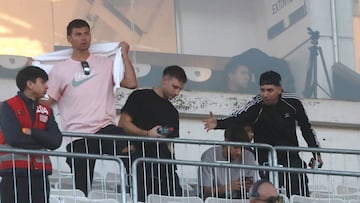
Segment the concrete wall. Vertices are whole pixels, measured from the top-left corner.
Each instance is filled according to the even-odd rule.
[[[200,1],[183,0],[178,2],[178,31],[179,51],[183,54],[192,54],[222,56],[234,56],[250,48],[258,48],[270,55],[286,59],[295,78],[296,93],[302,96],[305,85],[306,74],[308,69],[309,52],[310,42],[307,27],[320,32],[319,44],[322,48],[326,68],[324,69],[319,55],[317,64],[318,80],[319,85],[328,92],[329,88],[325,73],[326,70],[330,77],[330,84],[332,79],[332,65],[336,62],[341,62],[353,70],[356,70],[353,40],[352,1],[348,0],[341,1],[321,0],[314,1],[306,0],[283,1],[273,0],[261,0],[249,1],[227,0],[225,8],[223,1],[210,0]],[[284,23],[278,30],[279,34],[269,39],[268,31],[280,22]],[[326,92],[319,89],[318,94],[319,98],[329,98]],[[296,12],[304,12],[294,21],[290,16]],[[278,5],[279,2],[289,2],[286,4]]]
[[[272,14],[271,9],[276,0],[257,0],[251,1],[227,0],[224,7],[224,1],[214,0],[197,1],[189,0],[176,1],[177,8],[178,48],[180,53],[187,54],[225,56],[233,56],[253,47],[265,50],[268,54],[279,57],[284,57],[289,62],[299,88],[296,92],[301,93],[307,68],[309,37],[305,29],[307,25],[321,32],[320,44],[323,48],[325,59],[329,69],[335,60],[334,48],[339,48],[339,59],[346,65],[355,70],[354,66],[351,12],[343,13],[335,20],[338,26],[339,38],[338,45],[334,43],[332,30],[334,25],[329,22],[331,18],[331,0],[304,1],[298,0],[293,5],[283,10]],[[303,99],[304,104],[310,119],[313,123],[322,147],[354,149],[358,149],[360,118],[360,103],[343,101]],[[222,140],[222,131],[215,131],[205,132],[201,120],[207,117],[209,111],[213,111],[216,116],[227,116],[237,107],[244,104],[252,96],[221,93],[207,92],[184,91],[174,102],[181,114],[180,127],[180,138],[211,139]],[[36,18],[29,22],[34,22],[32,29],[22,26],[15,39],[19,41],[26,35],[26,41],[35,42],[44,42],[41,47],[34,52],[18,45],[15,49],[22,49],[25,55],[35,55],[44,50],[50,51],[54,45],[54,41],[58,43],[65,42],[62,29],[66,26],[58,24],[56,28],[52,28],[50,2],[40,8],[47,13],[37,12]],[[267,37],[267,30],[279,20],[286,20],[286,15],[292,11],[290,8],[298,8],[305,1],[308,12],[302,20],[291,26],[270,41]],[[4,100],[17,92],[14,80],[7,78],[0,78],[0,100]],[[177,158],[199,159],[203,149],[189,155],[189,151],[179,148],[177,152]],[[14,16],[26,18],[22,11],[29,10],[26,3],[19,10],[17,5],[9,4],[1,10],[14,9]],[[117,108],[120,110],[130,91],[121,90],[116,98],[118,103]],[[344,9],[349,9],[352,0],[335,1],[340,13]],[[75,9],[68,12],[73,14],[68,18],[84,14]],[[326,86],[323,74],[318,79]],[[55,12],[55,19],[61,18],[61,14]],[[186,175],[191,177],[195,176],[194,170]],[[300,144],[304,146],[304,142],[299,135]],[[173,44],[170,50],[174,51]],[[336,163],[338,160],[330,160]]]

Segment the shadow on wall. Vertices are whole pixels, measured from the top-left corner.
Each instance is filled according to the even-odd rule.
[[[231,58],[204,56],[152,53],[143,53],[143,57],[140,53],[139,61],[145,64],[150,61],[148,68],[138,67],[143,71],[147,72],[138,76],[139,87],[155,87],[161,79],[163,69],[167,66],[173,64],[177,64],[184,67],[189,78],[188,82],[185,86],[185,90],[228,92],[235,92],[228,88],[229,79],[229,75],[238,75],[233,72],[239,66],[246,66],[249,75],[248,82],[250,84],[248,89],[236,92],[237,93],[255,94],[259,93],[258,82],[261,73],[270,70],[278,71],[282,77],[282,85],[285,91],[290,92],[295,92],[294,82],[294,78],[285,60],[270,56],[257,48],[252,48],[244,52]],[[337,63],[332,66],[333,88],[333,99],[360,101],[360,93],[357,89],[360,85],[360,75],[348,67],[340,63]],[[22,56],[0,55],[0,78],[9,79],[15,79],[17,72],[22,68],[31,63],[31,59],[27,57]],[[199,66],[205,68],[191,68]]]
[[[282,86],[286,92],[295,92],[294,79],[293,75],[290,71],[288,63],[284,60],[268,55],[264,52],[260,50],[255,48],[251,48],[244,52],[231,58],[224,68],[222,81],[223,81],[222,85],[218,90],[228,92],[235,92],[236,88],[234,88],[235,78],[237,78],[237,86],[243,85],[245,84],[238,81],[246,78],[242,73],[247,72],[249,80],[247,85],[237,89],[239,93],[244,93],[257,94],[259,91],[259,81],[260,75],[264,72],[271,70],[278,72],[282,78]],[[241,73],[238,71],[243,71]]]
[[[336,63],[332,66],[333,76],[333,84],[334,90],[332,98],[335,99],[347,100],[356,101],[360,101],[360,92],[357,87],[360,87],[360,74],[359,74],[352,70],[348,67],[340,63]]]
[[[259,92],[258,81],[261,73],[270,70],[278,71],[282,76],[282,84],[285,91],[293,92],[295,90],[294,85],[294,79],[285,60],[270,56],[258,49],[252,48],[236,56],[230,58],[226,57],[206,56],[175,54],[144,52],[137,52],[136,56],[139,67],[136,68],[138,79],[139,87],[155,87],[161,79],[163,69],[167,66],[175,64],[184,67],[189,80],[185,87],[186,90],[190,90],[216,92],[226,92],[250,94],[256,94]],[[27,57],[19,56],[0,55],[0,78],[15,78],[18,71],[25,66],[31,63],[31,59]]]
[[[273,70],[280,73],[282,77],[282,85],[285,91],[290,92],[295,92],[294,82],[294,78],[289,68],[288,64],[285,60],[270,56],[258,49],[253,48],[231,58],[207,57],[192,55],[174,55],[167,56],[167,54],[158,55],[150,54],[152,57],[146,57],[148,60],[137,59],[143,63],[149,63],[152,59],[149,58],[156,57],[160,60],[155,61],[158,64],[150,64],[152,69],[145,75],[138,77],[139,87],[152,87],[158,85],[153,82],[155,81],[160,81],[163,68],[169,65],[176,64],[184,67],[189,80],[185,86],[185,90],[190,90],[216,92],[225,92],[249,94],[257,94],[259,91],[259,78],[261,74],[266,71]],[[205,68],[195,68],[199,66]],[[196,67],[194,68],[185,68],[187,67]]]

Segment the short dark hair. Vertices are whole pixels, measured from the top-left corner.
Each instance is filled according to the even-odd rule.
[[[29,81],[35,82],[37,78],[40,78],[46,81],[48,80],[48,76],[46,72],[42,69],[36,66],[27,66],[19,71],[16,77],[16,84],[19,89],[21,92],[24,91],[27,85],[27,81],[31,80]]]
[[[235,142],[250,142],[249,138],[244,128],[244,126],[235,126],[237,127],[226,128],[224,134],[224,138],[225,136],[226,141]]]
[[[188,82],[187,81],[187,77],[185,72],[183,68],[177,65],[173,65],[166,67],[163,71],[163,76],[169,75],[168,76],[174,77],[180,81],[184,83]]]
[[[77,28],[88,27],[90,30],[90,27],[88,23],[84,20],[80,19],[75,19],[71,21],[67,26],[67,36],[70,36],[72,32],[73,28]]]
[[[268,71],[261,74],[259,82],[260,86],[263,85],[270,85],[281,86],[281,76],[280,74],[276,72],[271,70],[272,71]]]

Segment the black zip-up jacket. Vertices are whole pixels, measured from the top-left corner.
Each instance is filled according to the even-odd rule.
[[[287,93],[283,93],[276,104],[270,106],[264,105],[261,96],[257,95],[244,106],[235,111],[230,117],[217,121],[217,129],[224,129],[231,126],[249,124],[253,126],[254,130],[254,143],[262,143],[269,144],[273,146],[293,146],[297,147],[298,143],[296,131],[296,122],[299,126],[303,136],[309,147],[319,147],[319,145],[315,134],[312,128],[301,101],[293,94]],[[287,158],[280,155],[279,159],[281,160]]]

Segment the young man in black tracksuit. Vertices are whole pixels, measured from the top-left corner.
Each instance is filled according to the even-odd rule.
[[[265,143],[274,146],[298,146],[298,142],[296,132],[296,121],[300,127],[303,136],[309,147],[319,147],[318,142],[305,111],[301,101],[292,94],[283,92],[281,85],[281,75],[273,71],[263,72],[260,78],[260,94],[256,96],[244,106],[235,111],[232,116],[218,121],[211,112],[210,117],[204,121],[205,129],[224,129],[234,125],[249,124],[253,125],[254,131],[254,143]],[[307,177],[297,174],[292,174],[286,177],[290,182],[283,181],[283,174],[279,174],[281,186],[286,186],[288,196],[295,194],[307,196],[309,195],[307,183],[308,181]],[[278,152],[278,164],[289,167],[296,167],[301,168],[306,167],[306,163],[302,160],[297,152]],[[259,163],[262,164],[268,161],[268,157],[267,150],[259,150]],[[320,153],[313,156],[322,164]]]

